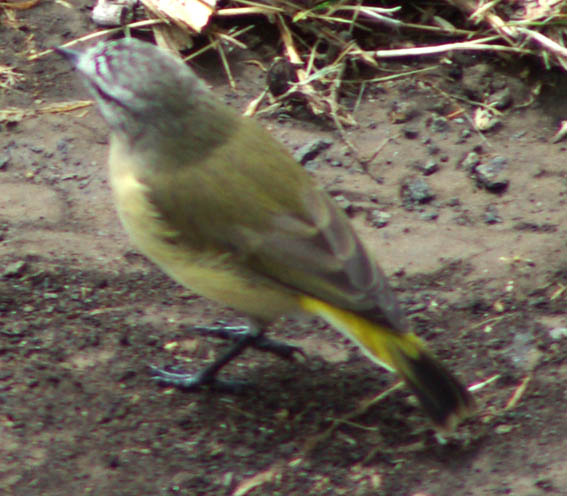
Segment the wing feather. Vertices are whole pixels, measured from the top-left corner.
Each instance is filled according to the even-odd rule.
[[[405,331],[407,326],[394,294],[384,274],[355,233],[347,216],[326,193],[316,187],[309,176],[295,161],[286,150],[253,121],[244,121],[225,142],[203,153],[201,160],[161,175],[159,169],[146,176],[145,180],[150,183],[151,201],[164,219],[179,235],[176,241],[194,252],[211,250],[227,252],[242,270],[264,275],[290,288],[336,305],[341,308],[356,311],[375,321],[388,324],[395,329]],[[190,189],[182,190],[178,184],[188,185]],[[172,157],[177,163],[180,157]],[[278,157],[267,161],[266,157]]]

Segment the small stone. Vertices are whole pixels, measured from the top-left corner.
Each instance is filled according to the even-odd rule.
[[[435,196],[427,182],[423,178],[417,177],[418,178],[412,177],[403,182],[401,189],[401,195],[405,205],[408,206],[412,206],[416,204],[423,204],[432,200]]]
[[[490,225],[503,222],[502,221],[502,220],[498,213],[497,208],[493,205],[489,205],[486,210],[484,216],[484,221],[485,223]]]
[[[456,144],[462,144],[466,142],[471,136],[472,134],[470,130],[471,129],[466,128],[461,131],[456,141]]]
[[[318,169],[319,167],[319,162],[315,160],[310,160],[304,164],[304,169],[312,172]]]
[[[392,215],[386,212],[376,209],[371,211],[369,221],[372,226],[378,228],[382,228],[388,225]]]
[[[68,152],[69,146],[67,140],[63,139],[60,139],[57,143],[57,150],[63,154],[69,153]]]
[[[473,119],[475,126],[479,131],[484,132],[491,130],[495,128],[501,124],[500,119],[496,116],[492,110],[485,108],[477,108],[473,115]]]
[[[304,145],[297,150],[294,154],[294,158],[303,165],[319,156],[321,152],[329,148],[333,144],[332,140],[324,138],[318,138]]]
[[[396,268],[393,273],[395,277],[404,277],[406,273],[405,267],[401,266],[397,268]]]
[[[293,64],[286,58],[281,57],[275,61],[268,71],[266,78],[268,87],[273,96],[279,96],[287,92],[291,88],[291,84],[297,81],[296,73]]]
[[[461,82],[462,89],[468,97],[474,100],[481,101],[486,93],[489,91],[490,85],[494,71],[494,69],[491,65],[484,63],[477,63],[479,64],[464,67]]]
[[[133,19],[134,15],[134,5],[136,4],[136,0],[98,0],[92,11],[91,16],[92,20],[97,26],[108,27],[122,26]]]
[[[440,152],[440,148],[437,144],[431,143],[429,144],[428,144],[426,148],[429,155],[436,155]]]
[[[417,161],[413,163],[413,167],[423,173],[423,175],[427,176],[432,174],[439,170],[439,166],[437,162],[435,160],[431,159],[426,163],[424,165],[421,161]]]
[[[512,135],[512,139],[516,140],[520,140],[521,139],[527,134],[527,130],[523,130],[519,132]]]
[[[353,213],[354,209],[352,203],[343,195],[339,195],[334,197],[335,202],[348,214],[349,214]]]
[[[512,97],[510,89],[508,87],[496,92],[489,97],[488,101],[488,105],[494,108],[499,110],[503,110],[511,106],[512,102]]]
[[[435,210],[431,210],[433,211],[428,211],[420,213],[420,218],[423,220],[428,221],[432,221],[436,220],[439,216],[439,212]]]
[[[407,128],[407,127],[402,130],[402,131],[404,135],[407,139],[414,139],[418,138],[419,134],[419,131],[415,128]]]
[[[0,170],[6,170],[11,157],[10,156],[8,153],[1,153],[0,156]]]
[[[417,114],[417,110],[414,104],[407,102],[404,101],[400,102],[394,102],[388,115],[390,119],[393,124],[399,124],[407,122],[413,119]]]
[[[514,426],[512,426],[507,424],[504,424],[500,425],[495,428],[495,432],[498,434],[506,434],[514,430]]]
[[[447,119],[444,117],[439,115],[435,115],[432,117],[431,124],[431,129],[433,132],[442,133],[446,132],[449,128],[449,124]]]
[[[453,221],[458,225],[465,226],[469,226],[474,224],[467,212],[462,212],[457,216],[453,218]]]
[[[558,341],[564,338],[567,338],[567,327],[557,327],[555,328],[550,330],[549,333],[550,338],[555,341]]]
[[[8,326],[4,327],[5,328],[0,329],[0,334],[7,337],[11,338],[20,339],[28,332],[28,328],[27,324],[23,323],[15,323],[12,327]]]
[[[119,456],[115,454],[115,455],[108,456],[108,458],[107,463],[109,468],[114,469],[118,468],[120,465],[120,460]]]
[[[434,160],[430,160],[423,166],[422,171],[424,175],[428,176],[438,171],[439,169],[439,164]]]
[[[535,481],[534,485],[541,490],[542,490],[549,493],[554,493],[560,488],[556,488],[551,478],[540,478]]]
[[[481,161],[479,154],[474,151],[472,151],[467,154],[463,158],[460,163],[460,166],[469,172],[472,172]]]
[[[509,180],[504,173],[507,163],[506,159],[503,157],[495,157],[487,163],[478,165],[474,170],[475,177],[478,183],[489,191],[498,193],[506,190],[509,184]]]
[[[1,275],[6,278],[19,277],[26,271],[27,265],[25,261],[17,261],[7,265]]]
[[[13,377],[13,373],[12,371],[4,370],[2,371],[0,371],[0,381],[6,381],[12,378]]]

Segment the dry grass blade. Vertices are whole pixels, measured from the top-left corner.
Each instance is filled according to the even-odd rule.
[[[0,88],[9,89],[15,89],[16,84],[17,84],[25,79],[23,75],[15,70],[9,66],[0,64]]]
[[[368,409],[385,399],[397,390],[403,388],[403,382],[399,381],[391,387],[370,399],[365,401],[356,409],[341,418],[331,419],[332,423],[325,431],[307,441],[304,447],[303,457],[306,457],[322,442],[329,438],[338,427],[343,424],[352,424],[352,419],[359,417],[368,411]],[[375,430],[375,428],[370,428],[371,430]]]
[[[333,122],[350,148],[355,151],[344,135],[344,126],[356,126],[356,121],[340,102],[345,84],[357,85],[384,79],[352,78],[349,74],[365,67],[376,69],[387,59],[408,57],[424,59],[424,64],[430,64],[429,58],[457,51],[527,55],[540,58],[547,67],[558,66],[567,72],[567,22],[567,3],[563,0],[519,0],[513,3],[500,0],[448,0],[436,3],[403,4],[388,8],[380,7],[364,0],[343,0],[316,2],[303,2],[299,0],[229,0],[219,9],[215,0],[142,0],[149,13],[160,17],[90,34],[65,46],[70,46],[79,42],[116,33],[163,24],[156,33],[159,43],[175,49],[185,48],[187,43],[176,43],[168,34],[172,26],[190,36],[200,33],[208,38],[209,44],[190,55],[188,60],[212,48],[216,49],[231,86],[235,86],[224,43],[243,49],[247,46],[236,37],[255,27],[259,19],[275,26],[279,34],[283,54],[294,67],[296,81],[288,92],[277,97],[269,107],[258,110],[263,97],[255,100],[248,109],[249,113],[273,111],[288,98],[301,95],[312,114]],[[25,0],[19,3],[3,3],[7,7],[33,5],[36,0]],[[52,52],[48,50],[28,57],[31,61]],[[234,34],[226,27],[233,20],[238,23],[233,26]],[[466,15],[469,24],[465,25],[459,11]]]
[[[40,114],[54,114],[68,112],[88,107],[93,105],[93,102],[89,100],[81,100],[77,101],[60,102],[42,105],[36,108],[28,108],[8,107],[0,110],[0,123],[16,123],[21,121],[24,119],[34,117]]]
[[[294,42],[292,32],[282,16],[276,15],[276,23],[279,29],[281,38],[286,50],[288,58],[292,64],[299,67],[296,71],[298,83],[292,86],[295,94],[300,93],[305,99],[309,108],[315,116],[328,115],[332,115],[335,122],[344,123],[351,126],[354,123],[353,118],[339,110],[335,102],[331,101],[315,89],[312,83],[329,77],[335,79],[337,73],[342,73],[342,68],[336,64],[327,67],[323,70],[309,75],[306,70],[301,68],[303,64]]]
[[[12,2],[0,2],[0,6],[7,9],[20,10],[25,10],[30,9],[34,7],[39,4],[41,0],[26,0],[28,1]]]
[[[200,32],[209,21],[209,19],[216,9],[216,0],[141,0],[141,2],[149,12],[152,12],[156,17],[172,23],[182,28],[188,28],[196,33]]]
[[[493,41],[495,37],[486,38],[463,42],[454,43],[402,49],[378,50],[372,53],[378,58],[387,58],[431,55],[456,51],[473,51],[512,52],[526,54],[534,54],[529,50],[517,47],[485,43],[487,41]]]
[[[517,28],[518,32],[525,34],[546,49],[552,53],[556,56],[558,61],[566,72],[567,70],[567,49],[544,35],[532,29],[522,28]]]
[[[75,39],[61,46],[65,48],[70,48],[84,42],[99,38],[104,38],[119,32],[130,29],[138,29],[150,27],[157,24],[161,24],[166,22],[160,19],[150,19],[131,23],[130,23],[122,27],[107,29],[90,33],[86,35]],[[34,53],[28,56],[27,60],[31,61],[39,59],[55,52],[52,48],[38,53]]]

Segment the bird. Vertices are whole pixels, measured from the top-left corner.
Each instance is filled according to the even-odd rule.
[[[119,217],[133,244],[170,277],[197,294],[232,308],[250,319],[248,328],[226,331],[235,341],[216,361],[196,373],[151,368],[157,382],[191,391],[217,384],[231,385],[216,376],[224,366],[251,346],[290,357],[296,348],[265,337],[267,327],[282,317],[319,316],[356,343],[368,358],[399,375],[416,396],[437,431],[451,431],[475,409],[472,394],[410,328],[407,319],[375,255],[366,248],[345,213],[290,154],[288,150],[254,119],[245,117],[216,98],[204,82],[179,57],[151,43],[132,38],[101,42],[81,52],[63,47],[55,49],[68,60],[86,84],[110,130],[109,163],[110,181]]]

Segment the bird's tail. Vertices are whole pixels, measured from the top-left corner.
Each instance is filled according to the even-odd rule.
[[[470,393],[442,363],[428,349],[424,342],[412,333],[403,333],[370,321],[352,312],[337,308],[332,305],[310,297],[304,296],[301,303],[305,310],[322,317],[358,344],[368,357],[388,369],[397,372],[404,380],[418,398],[422,406],[438,429],[451,432],[461,419],[471,412],[474,407],[474,402]]]

